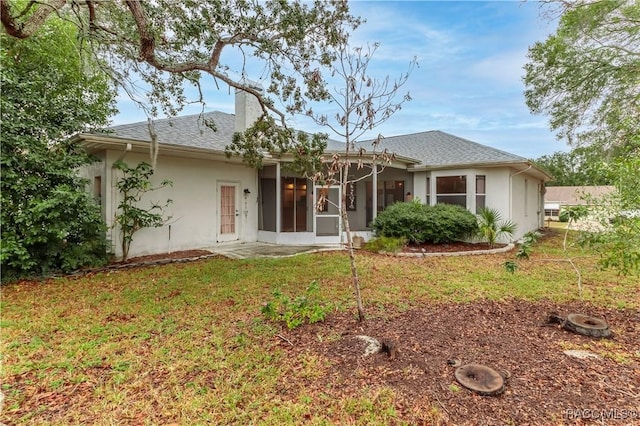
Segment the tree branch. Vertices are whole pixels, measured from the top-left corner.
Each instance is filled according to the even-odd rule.
[[[50,3],[38,3],[40,7],[37,8],[31,16],[24,22],[20,22],[19,19],[26,14],[36,2],[31,0],[19,15],[12,16],[9,1],[3,0],[0,3],[0,19],[7,33],[12,36],[17,38],[24,39],[29,37],[34,34],[45,21],[49,15],[62,7],[66,4],[66,0],[51,0]]]

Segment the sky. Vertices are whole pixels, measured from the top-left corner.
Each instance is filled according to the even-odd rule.
[[[409,92],[412,99],[390,118],[367,136],[374,137],[378,134],[390,136],[433,130],[439,130],[527,158],[533,159],[559,151],[567,151],[568,147],[549,130],[547,116],[533,116],[526,107],[522,80],[528,47],[537,41],[544,41],[555,29],[555,23],[542,18],[538,2],[502,1],[352,1],[351,12],[367,20],[350,37],[350,46],[363,46],[380,43],[370,64],[372,76],[381,79],[387,76],[394,79],[407,71],[410,61],[415,57],[418,63],[401,92]],[[210,78],[204,80],[205,111],[234,112],[233,92],[224,87],[217,88]],[[121,112],[112,119],[114,125],[146,120],[145,114],[124,96],[119,96],[118,108]],[[289,120],[295,128],[306,131],[328,131],[300,115]],[[182,114],[199,113],[203,108],[197,105],[186,107]]]

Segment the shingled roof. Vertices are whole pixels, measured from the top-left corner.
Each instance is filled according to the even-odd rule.
[[[235,115],[215,111],[202,114],[196,114],[177,117],[154,120],[154,130],[157,135],[158,141],[161,144],[200,148],[218,151],[224,151],[226,145],[230,144],[232,136],[235,130]],[[111,137],[149,142],[151,140],[147,121],[110,127],[106,130],[105,135]],[[216,132],[205,125],[205,120],[210,120],[215,124]]]
[[[418,160],[419,166],[438,167],[456,165],[477,164],[525,163],[529,161],[522,157],[443,132],[438,130],[384,138],[377,150],[387,149],[402,157]],[[201,114],[154,120],[154,128],[160,144],[206,149],[221,152],[231,142],[235,127],[235,115],[221,112],[209,112]],[[150,142],[147,122],[140,122],[110,127],[104,136],[123,139]],[[340,142],[330,139],[327,151],[340,151],[344,145]],[[211,120],[217,128],[216,132],[205,125],[203,120]],[[368,150],[371,150],[371,140],[358,144]]]
[[[525,158],[462,138],[441,131],[436,130],[383,138],[378,149],[386,149],[399,155],[419,159],[422,166],[442,166],[487,163],[515,163],[528,162]]]

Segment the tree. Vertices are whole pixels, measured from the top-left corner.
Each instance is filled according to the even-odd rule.
[[[640,275],[640,193],[638,189],[640,185],[640,149],[633,154],[626,157],[621,157],[610,163],[604,171],[608,173],[616,188],[615,192],[588,201],[594,206],[590,214],[597,221],[600,225],[581,234],[581,241],[587,244],[600,255],[600,265],[604,268],[613,268],[626,275],[631,274]]]
[[[324,96],[321,68],[330,64],[333,58],[332,49],[345,43],[349,33],[361,21],[349,14],[347,2],[338,0],[317,2],[238,0],[224,1],[186,0],[177,2],[173,0],[141,1],[137,0],[101,1],[54,0],[23,3],[3,0],[0,4],[1,20],[7,34],[20,39],[34,37],[48,21],[63,19],[75,23],[83,40],[99,60],[105,71],[135,99],[139,86],[135,81],[141,80],[150,87],[148,98],[152,106],[141,103],[153,117],[161,109],[173,116],[187,101],[183,85],[190,84],[198,88],[202,102],[201,81],[203,74],[211,76],[216,86],[220,83],[251,93],[258,98],[265,112],[273,111],[285,125],[285,112],[279,110],[273,100],[264,95],[244,79],[247,63],[253,58],[269,77],[267,93],[281,100],[286,106],[286,112],[298,111],[303,94],[318,98]]]
[[[337,87],[328,93],[328,101],[338,109],[335,116],[314,113],[313,109],[305,103],[305,113],[318,124],[326,127],[344,143],[344,152],[333,154],[330,158],[322,157],[321,145],[311,142],[304,145],[305,139],[300,140],[299,148],[293,151],[294,159],[294,167],[316,184],[322,184],[327,188],[338,185],[342,193],[338,206],[347,240],[348,250],[359,321],[364,321],[365,315],[361,295],[359,278],[348,214],[348,205],[353,202],[353,187],[357,181],[361,181],[380,171],[394,159],[395,155],[385,150],[379,152],[378,148],[382,139],[381,135],[370,142],[371,152],[360,144],[365,134],[387,120],[400,109],[403,103],[411,99],[408,93],[398,101],[394,100],[399,91],[408,79],[416,63],[415,60],[410,63],[409,70],[396,80],[392,80],[388,77],[382,80],[370,77],[368,68],[378,43],[367,49],[359,48],[350,49],[346,46],[337,50],[337,60],[332,68],[332,74],[339,82]],[[317,202],[318,210],[332,201],[322,193]],[[357,177],[351,175],[351,168],[356,168],[359,173]]]
[[[629,142],[629,137],[637,133],[640,126],[640,56],[640,3],[634,0],[611,0],[605,1],[580,0],[555,2],[561,15],[556,33],[548,37],[546,41],[535,43],[529,50],[529,61],[525,66],[526,102],[532,113],[549,115],[551,129],[558,132],[558,137],[566,139],[572,145],[582,145],[600,143],[607,147],[616,145],[623,146]]]
[[[603,172],[603,168],[606,163],[612,161],[620,155],[619,149],[604,149],[600,144],[582,147],[577,147],[568,152],[556,152],[550,155],[545,155],[535,160],[538,165],[550,173],[554,179],[547,185],[554,186],[570,186],[611,185],[612,182],[609,176]]]
[[[141,207],[142,198],[150,192],[172,185],[172,181],[164,180],[157,186],[153,186],[150,179],[154,172],[150,164],[143,162],[132,168],[122,161],[117,161],[114,165],[117,169],[123,172],[123,177],[117,180],[116,186],[122,197],[117,209],[114,222],[120,227],[121,237],[122,261],[127,260],[134,234],[141,229],[151,227],[159,227],[163,225],[170,219],[163,216],[164,210],[173,201],[169,199],[163,204],[152,202],[148,208]]]
[[[2,88],[0,104],[2,128],[1,165],[1,206],[2,240],[1,258],[3,278],[13,278],[46,273],[57,270],[70,271],[82,266],[100,264],[106,261],[105,227],[100,214],[100,208],[84,190],[85,182],[76,175],[77,168],[95,161],[68,142],[68,137],[77,132],[104,125],[114,110],[113,103],[115,95],[107,79],[83,56],[75,27],[61,20],[45,24],[39,33],[28,40],[21,41],[1,33],[0,79]]]
[[[620,151],[614,158],[607,156],[599,165],[600,173],[605,173],[609,180],[616,185],[617,192],[608,200],[601,200],[606,210],[601,216],[601,228],[582,234],[601,253],[604,267],[613,267],[626,274],[640,271],[640,254],[637,247],[640,236],[639,219],[609,221],[622,213],[640,211],[640,200],[638,196],[637,169],[640,163],[640,47],[640,2],[628,0],[596,1],[581,0],[558,2],[561,15],[557,31],[543,43],[537,43],[529,49],[529,63],[525,65],[526,102],[532,112],[549,114],[551,129],[558,131],[558,138],[566,138],[569,144],[599,146],[607,153],[612,147]]]

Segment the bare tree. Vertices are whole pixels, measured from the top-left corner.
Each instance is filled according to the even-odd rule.
[[[367,48],[342,48],[337,51],[337,60],[332,69],[332,76],[338,79],[340,85],[333,90],[329,90],[328,101],[338,109],[334,117],[315,113],[312,108],[306,108],[305,113],[319,125],[327,127],[335,137],[344,142],[344,151],[327,156],[322,157],[320,162],[316,161],[314,146],[294,151],[294,156],[304,174],[315,183],[320,183],[326,187],[339,186],[341,190],[341,198],[338,206],[347,239],[346,244],[350,260],[351,272],[357,307],[359,321],[363,321],[365,317],[360,288],[360,283],[348,213],[348,206],[354,202],[353,187],[355,183],[376,175],[395,159],[395,154],[385,149],[381,150],[380,145],[383,138],[381,134],[364,144],[363,137],[389,118],[402,107],[403,103],[412,100],[407,92],[399,101],[395,98],[417,64],[415,57],[410,63],[407,72],[402,74],[397,80],[391,80],[388,76],[381,80],[369,77],[369,66],[373,55],[380,44],[377,43]],[[326,204],[331,202],[326,196],[321,194],[315,208],[320,209]],[[349,171],[353,168],[359,171],[358,176],[351,176]]]

